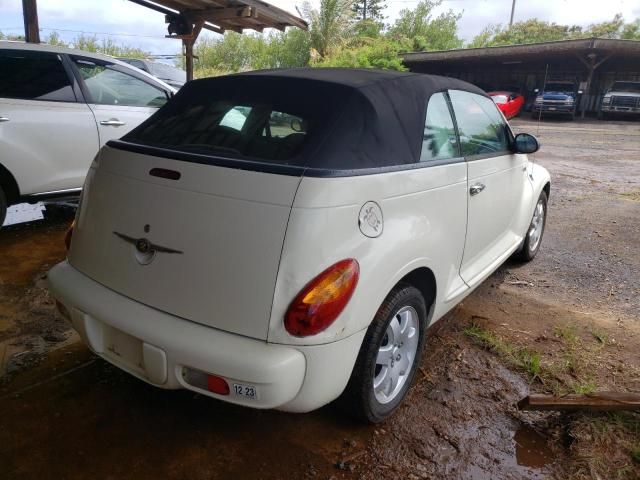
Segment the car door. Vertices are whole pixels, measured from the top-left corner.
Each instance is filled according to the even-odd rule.
[[[21,195],[42,194],[81,188],[88,169],[98,149],[98,134],[93,114],[84,101],[64,55],[52,52],[34,51],[17,48],[0,49],[0,135],[0,162],[16,179]]]
[[[111,62],[80,56],[72,56],[72,60],[88,103],[95,116],[98,127],[101,147],[110,140],[120,138],[145,120],[169,99],[169,93],[156,84],[138,74],[132,69]]]
[[[466,238],[460,274],[467,284],[473,285],[484,279],[503,262],[521,241],[523,232],[517,231],[519,227],[518,217],[525,188],[532,188],[526,178],[526,156],[511,152],[512,135],[503,117],[490,99],[474,93],[454,90],[449,92],[457,124],[462,152],[467,162],[468,174],[468,214]]]

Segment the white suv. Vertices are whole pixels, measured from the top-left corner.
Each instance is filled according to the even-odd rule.
[[[110,57],[66,48],[17,42],[0,41],[0,225],[2,225],[8,205],[76,193],[80,191],[90,164],[101,146],[110,140],[120,137],[138,125],[167,101],[175,91],[172,87],[141,71]]]
[[[320,407],[342,395],[345,404],[361,418],[374,422],[389,417],[405,396],[417,367],[428,328],[458,303],[516,251],[523,260],[533,259],[541,244],[550,185],[547,171],[526,158],[539,147],[532,135],[514,135],[493,101],[476,87],[458,80],[415,74],[338,69],[299,69],[247,73],[190,82],[153,116],[119,141],[110,141],[90,168],[71,238],[68,260],[51,269],[48,280],[60,310],[94,352],[135,376],[162,388],[183,388],[245,406],[303,412]]]

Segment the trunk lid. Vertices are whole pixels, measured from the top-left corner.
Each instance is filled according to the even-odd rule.
[[[149,306],[198,323],[245,336],[266,340],[274,290],[287,223],[300,176],[272,174],[177,160],[107,146],[102,151],[98,166],[91,169],[86,185],[68,260],[75,268],[106,287]],[[164,178],[150,174],[153,169],[164,169],[179,173],[179,179]]]

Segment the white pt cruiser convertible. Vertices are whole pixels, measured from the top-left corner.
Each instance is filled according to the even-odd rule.
[[[51,269],[48,282],[61,310],[96,354],[141,379],[162,388],[183,388],[243,406],[307,412],[339,398],[357,416],[372,423],[386,419],[404,399],[420,361],[427,330],[513,254],[530,261],[538,251],[544,229],[550,184],[548,171],[526,159],[539,148],[535,138],[527,134],[514,135],[493,101],[482,90],[459,80],[418,74],[342,69],[299,69],[254,72],[192,81],[154,115],[118,141],[110,141],[94,160],[87,178],[74,229],[70,232],[68,260]]]

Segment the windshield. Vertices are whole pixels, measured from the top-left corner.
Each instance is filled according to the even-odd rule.
[[[571,83],[547,83],[544,88],[545,92],[574,92],[575,88],[575,85]]]
[[[156,62],[148,62],[150,73],[159,78],[171,80],[179,82],[186,82],[186,72],[168,65]]]
[[[640,82],[614,82],[614,83],[609,91],[625,92],[640,93]]]
[[[492,95],[491,97],[496,104],[504,104],[508,102],[508,97],[505,95]]]

